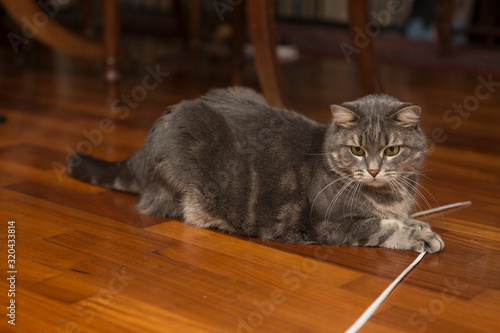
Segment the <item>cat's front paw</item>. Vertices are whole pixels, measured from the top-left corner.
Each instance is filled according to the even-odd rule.
[[[411,240],[411,250],[417,252],[426,252],[433,253],[440,252],[444,247],[444,243],[440,236],[433,232],[429,230],[424,230],[415,232],[413,237]]]
[[[418,229],[418,230],[427,231],[431,231],[431,228],[429,224],[425,222],[418,220],[410,218],[409,218],[405,220],[404,219],[404,224],[407,226]]]

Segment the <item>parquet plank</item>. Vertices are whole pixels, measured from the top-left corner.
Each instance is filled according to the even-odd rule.
[[[149,115],[147,124],[143,119],[144,125],[139,127],[137,122],[129,124],[123,114],[119,113],[111,113],[109,109],[101,107],[96,115],[90,116],[86,113],[76,114],[65,109],[61,110],[67,116],[71,116],[70,119],[58,114],[51,118],[47,118],[46,114],[35,114],[28,117],[22,115],[22,111],[14,112],[0,108],[0,112],[5,112],[13,126],[6,130],[5,134],[13,137],[17,137],[15,130],[24,129],[33,129],[25,135],[23,143],[29,140],[50,149],[64,150],[67,146],[76,149],[80,141],[89,141],[89,136],[93,139],[94,147],[96,142],[105,145],[109,145],[113,144],[134,151],[143,144],[146,138],[148,129],[161,114],[161,110],[156,115]],[[100,122],[104,119],[111,119],[111,123],[106,122],[105,132],[102,130]],[[122,138],[125,136],[131,138],[130,143],[124,143]],[[97,130],[101,130],[102,139],[96,134]],[[43,136],[47,133],[53,134],[49,136]],[[65,140],[63,141],[59,140],[62,136]],[[34,138],[39,138],[39,141],[35,141]]]
[[[413,321],[414,317],[422,317],[429,312],[439,312],[432,315],[434,316],[439,315],[440,319],[452,323],[465,327],[469,326],[475,317],[481,317],[482,323],[478,325],[471,326],[487,331],[491,330],[498,326],[498,315],[496,309],[486,309],[476,306],[471,306],[468,300],[467,291],[475,285],[464,280],[459,276],[451,276],[447,277],[443,277],[445,287],[439,291],[430,290],[420,287],[416,287],[409,284],[401,284],[398,288],[397,292],[391,294],[387,300],[388,303],[407,312],[416,313],[420,313],[406,318],[406,322]],[[343,286],[343,288],[369,297],[376,298],[392,281],[388,279],[372,276],[366,276],[358,279]],[[378,313],[386,311],[385,309],[380,309]]]
[[[21,211],[15,201],[10,200],[0,202],[0,223],[5,231],[7,227],[7,221],[15,220],[17,219],[22,223],[17,223],[16,226],[17,233],[21,238],[25,235],[36,238],[42,239],[73,230],[73,229],[61,224],[55,223],[50,220],[47,220],[39,217],[32,207],[22,207]]]
[[[242,261],[238,258],[189,244],[182,243],[156,252],[161,255],[207,270],[214,273],[227,276],[240,281],[266,287],[277,288],[283,291],[286,297],[298,297],[304,300],[318,303],[336,313],[351,312],[360,312],[365,308],[366,300],[345,292],[337,287],[344,283],[347,279],[342,270],[336,272],[333,268],[329,275],[330,281],[326,283],[316,281],[312,276],[323,263],[304,258],[301,265],[295,264],[286,270],[267,267],[264,262]],[[349,298],[351,303],[340,306],[331,301],[340,298]]]
[[[37,283],[59,274],[58,270],[54,269],[38,263],[18,257],[16,257],[16,266],[19,273],[19,278],[23,281],[29,283]]]
[[[450,243],[445,234],[443,238],[447,245],[443,253],[435,254],[428,254],[413,273],[405,279],[405,283],[430,289],[435,291],[439,291],[446,287],[445,277],[450,275],[459,276],[462,281],[465,281],[471,285],[463,292],[464,297],[471,298],[482,292],[489,287],[500,288],[500,282],[496,279],[488,279],[486,275],[470,269],[471,265],[487,253],[489,249],[467,251],[468,247],[464,246],[459,239],[454,243]],[[414,258],[411,253],[401,254],[397,251],[393,251],[385,249],[354,249],[347,247],[345,248],[335,248],[335,252],[326,259],[338,265],[355,267],[359,270],[380,276],[393,279],[399,275]],[[292,245],[283,244],[274,246],[289,251],[307,256],[314,256],[311,249],[299,247]],[[444,278],[442,272],[454,272],[447,273]],[[365,258],[361,261],[358,257]]]
[[[48,201],[80,210],[85,211],[89,211],[95,214],[106,218],[124,222],[130,225],[140,227],[147,227],[158,223],[158,218],[156,220],[138,213],[135,209],[135,205],[138,200],[136,196],[123,193],[115,193],[108,191],[103,191],[99,190],[99,193],[93,194],[86,192],[68,191],[77,181],[72,181],[69,186],[64,182],[60,185],[54,184],[28,183],[24,183],[9,185],[3,188],[37,198],[42,198]],[[99,189],[95,187],[87,185],[84,189]]]
[[[159,274],[165,274],[170,276],[174,276],[178,274],[183,274],[193,269],[189,265],[171,260],[162,260],[159,256],[143,250],[139,250],[132,245],[120,241],[116,239],[108,238],[92,233],[77,230],[71,232],[47,238],[46,241],[54,246],[60,246],[68,249],[97,258],[101,258],[130,267],[135,265],[140,266],[142,270]]]
[[[37,186],[42,187],[43,185],[50,186],[54,188],[60,188],[71,189],[72,191],[83,192],[90,194],[94,194],[104,192],[105,190],[88,184],[73,182],[60,182],[56,174],[53,170],[42,170],[28,166],[18,164],[11,162],[0,160],[0,169],[7,174],[19,178],[23,178],[22,182],[8,184],[2,187],[7,188],[11,186],[15,187],[28,181],[36,188],[32,191],[37,191]],[[41,189],[36,192],[37,193],[41,193]]]
[[[288,294],[284,294],[282,300],[271,305],[270,301],[272,296],[263,294],[264,295],[247,295],[232,304],[236,307],[240,307],[241,302],[245,301],[253,303],[254,308],[247,312],[243,312],[237,317],[238,323],[237,330],[241,327],[253,327],[264,332],[271,331],[280,331],[280,326],[274,327],[271,319],[277,317],[291,324],[296,332],[343,332],[348,329],[351,323],[355,321],[362,312],[350,314],[324,305],[313,301],[311,302],[303,300]],[[390,332],[394,330],[371,323],[366,328],[367,331],[374,332]],[[366,306],[369,306],[370,302],[367,299]],[[264,316],[268,313],[269,317]],[[260,311],[261,315],[257,315]]]
[[[112,220],[86,212],[25,195],[15,192],[8,191],[0,189],[0,197],[2,200],[0,207],[6,207],[6,211],[11,213],[6,216],[10,219],[14,217],[19,218],[21,222],[28,221],[29,224],[33,216],[40,221],[49,221],[57,226],[53,229],[58,232],[50,231],[46,231],[42,229],[45,235],[54,235],[66,231],[76,229],[86,232],[93,232],[105,237],[108,237],[125,242],[130,245],[139,247],[143,250],[153,252],[178,242],[166,237],[149,232]],[[159,222],[162,220],[154,217],[146,217]],[[9,200],[12,196],[15,200]]]
[[[323,309],[328,309],[334,312],[341,318],[345,315],[346,305],[336,308],[334,303],[327,301],[330,299],[336,299],[340,297],[349,297],[358,312],[363,311],[363,305],[369,302],[369,300],[362,300],[356,301],[355,295],[343,295],[342,290],[337,290],[331,289],[336,285],[343,283],[347,280],[342,274],[343,269],[337,270],[331,269],[330,274],[324,274],[328,285],[323,285],[323,287],[316,281],[318,277],[307,277],[301,284],[301,279],[296,276],[308,275],[307,271],[299,271],[305,269],[300,267],[298,273],[292,272],[295,267],[291,265],[290,272],[282,271],[274,272],[274,276],[282,276],[285,272],[286,278],[278,279],[278,284],[271,285],[273,289],[269,288],[269,284],[265,283],[269,290],[264,295],[268,298],[275,288],[280,288],[283,283],[283,279],[292,285],[290,287],[294,291],[297,283],[301,285],[301,293],[285,294],[288,299],[296,298],[298,302],[309,302],[303,299],[314,299],[314,304],[316,303]],[[80,232],[69,235],[61,235],[49,239],[58,244],[69,246],[77,250],[98,256],[103,253],[101,258],[130,267],[137,265],[133,255],[128,254],[126,262],[121,262],[113,258],[118,258],[122,256],[121,254],[127,251],[123,244],[112,244],[111,240],[98,239],[98,237],[84,234]],[[179,271],[176,273],[172,271],[167,271],[159,264],[155,265],[160,259],[163,264],[165,262],[158,256],[156,257],[144,254],[139,257],[145,270],[154,274],[158,274],[176,279],[176,274],[181,274],[180,279],[187,280],[187,271]],[[222,268],[218,269],[213,265],[201,267],[208,270],[213,274],[219,274],[234,279],[235,275]],[[251,274],[243,273],[248,276],[245,280],[241,274],[239,277],[240,282],[254,284]],[[297,257],[298,260],[292,262],[304,264],[304,258]],[[314,272],[318,270],[326,272],[325,268],[314,268]],[[190,264],[189,260],[179,260],[179,262]],[[260,264],[269,265],[273,263],[268,261]],[[250,266],[242,269],[247,270],[251,273]],[[257,296],[254,294],[251,299],[253,301]],[[323,291],[317,295],[318,288]],[[222,256],[228,259],[232,259],[228,256]],[[257,249],[251,251],[255,254]],[[301,306],[310,307],[310,305],[303,305]],[[334,282],[340,278],[340,282]],[[270,270],[265,267],[264,271]],[[263,284],[261,277],[260,284]],[[92,236],[92,240],[87,239]],[[259,245],[254,245],[254,247],[259,247]],[[310,295],[311,292],[316,294]],[[168,266],[172,266],[171,262]]]
[[[110,322],[135,332],[182,332],[189,326],[189,332],[198,332],[202,333],[207,332],[220,332],[217,328],[211,327],[202,321],[195,321],[165,310],[160,307],[142,302],[140,298],[124,298],[119,294],[114,296],[111,302],[102,304],[106,308],[98,315],[103,317]],[[84,307],[96,306],[94,302],[89,304],[83,301],[80,305]]]
[[[488,310],[495,309],[500,303],[500,290],[496,289],[487,289],[481,294],[475,297],[469,301],[470,304],[474,304],[476,306],[481,307]]]
[[[433,220],[432,225],[464,235],[472,237],[476,237],[480,240],[484,239],[487,241],[500,242],[500,228],[498,227],[490,226],[482,224],[482,223],[467,221],[460,219],[449,217],[445,219],[437,219]],[[482,247],[482,242],[478,242],[478,247]]]
[[[121,290],[120,294],[169,312],[197,322],[202,322],[220,330],[224,327],[228,327],[227,330],[233,330],[238,323],[236,317],[239,311],[246,313],[253,311],[251,304],[246,303],[240,307],[233,306],[236,301],[248,294],[255,295],[269,295],[270,290],[265,290],[247,283],[234,280],[201,269],[189,269],[183,273],[173,274],[166,274],[162,270],[146,271],[137,266],[133,268],[102,261],[80,266],[77,271],[68,271],[67,273],[85,281],[97,284],[107,289],[113,270],[127,276],[127,285]],[[285,328],[290,328],[293,332],[293,326],[275,318],[270,322],[277,322]],[[169,327],[169,322],[164,322],[165,327]],[[231,288],[227,288],[230,284]]]
[[[83,253],[78,251],[74,251],[65,247],[56,245],[45,240],[37,239],[26,234],[21,236],[17,237],[16,246],[18,257],[55,269],[60,270],[73,267],[95,260],[95,257]]]
[[[0,187],[17,183],[21,182],[25,179],[16,176],[10,175],[12,174],[4,173],[2,172],[0,175]]]
[[[147,230],[175,239],[214,251],[222,253],[272,268],[285,271],[295,265],[301,267],[310,263],[310,259],[264,247],[219,233],[195,228],[176,221],[171,221],[157,225],[147,228]],[[323,265],[319,262],[315,273],[311,278],[321,283],[339,285],[359,276],[359,273],[355,273],[348,270],[330,265]],[[325,255],[321,252],[321,247],[317,246],[316,249],[320,255]]]
[[[469,321],[467,326],[452,320],[443,319],[442,314],[446,312],[446,306],[443,311],[439,303],[432,303],[433,308],[436,307],[434,311],[429,308],[421,308],[422,312],[395,307],[393,307],[389,310],[381,311],[374,316],[372,321],[383,325],[388,328],[396,329],[400,332],[424,332],[462,332],[466,333],[481,332],[493,332],[497,329],[498,325],[493,326],[492,329],[481,329],[474,324],[482,318],[468,316]]]
[[[166,275],[152,277],[148,274],[127,268],[126,274],[134,277],[120,293],[126,297],[139,298],[144,302],[198,321],[209,323],[219,331],[235,331],[242,321],[237,318],[243,318],[248,321],[249,315],[251,322],[259,311],[257,303],[272,309],[266,301],[271,299],[271,295],[277,288],[254,287],[250,284],[251,280],[242,282],[230,279],[232,288],[239,292],[218,290],[225,287],[227,279],[219,277],[212,272],[197,270],[187,275],[172,279]],[[336,331],[337,327],[333,325],[323,326],[319,321],[313,330],[309,325],[303,326],[310,312],[318,309],[310,310],[307,303],[291,294],[287,297],[283,303],[276,304],[271,314],[264,320],[260,329],[271,332],[288,331],[293,332]],[[98,284],[105,287],[109,281],[109,272],[113,269],[120,270],[119,266],[112,264],[94,262],[80,267],[78,271],[67,272],[83,280]],[[335,322],[336,310],[323,305],[321,309]],[[220,302],[221,291],[231,297],[229,301]],[[373,332],[384,332],[379,325],[372,325]],[[306,315],[298,319],[299,313],[306,311]],[[289,315],[287,311],[291,306],[293,311]],[[219,291],[213,294],[212,287]],[[166,322],[164,327],[170,327]],[[288,302],[288,306],[281,306]]]
[[[52,168],[51,162],[56,161],[60,163],[65,161],[60,159],[60,153],[51,149],[46,148],[25,143],[17,145],[13,145],[6,148],[0,149],[0,159],[18,164],[30,166],[42,170],[48,170]]]
[[[84,282],[82,280],[75,278],[70,278],[67,276],[60,273],[58,274],[47,278],[39,282],[28,282],[21,278],[18,283],[18,287],[24,290],[28,290],[32,293],[35,293],[49,299],[57,302],[66,306],[69,306],[75,303],[83,301],[96,295],[101,291],[101,288],[92,284]]]
[[[93,333],[118,331],[128,333],[136,332],[126,326],[115,323],[111,324],[105,320],[105,316],[93,315],[89,314],[88,308],[75,309],[39,294],[31,292],[23,288],[18,288],[16,294],[16,299],[22,300],[22,306],[17,306],[16,322],[15,326],[7,324],[6,320],[0,321],[0,330],[3,332],[31,332],[35,331],[44,332],[62,332],[81,331]],[[7,286],[6,282],[0,281],[0,286],[4,291]]]

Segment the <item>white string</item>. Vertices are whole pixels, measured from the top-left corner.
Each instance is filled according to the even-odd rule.
[[[467,201],[463,202],[460,202],[446,205],[431,209],[415,213],[411,215],[412,218],[421,216],[438,212],[453,208],[471,205],[471,201]]]
[[[417,257],[379,296],[365,311],[356,321],[353,325],[346,330],[345,333],[356,333],[370,318],[392,291],[401,280],[420,262],[426,253],[427,252],[421,252]],[[464,206],[471,205],[471,201],[467,201],[446,205],[412,214],[411,217],[416,217],[433,213],[442,211],[448,209]]]
[[[382,293],[368,308],[358,319],[345,333],[354,333],[358,331],[369,319],[391,292],[395,287],[412,268],[422,259],[426,252],[419,253],[419,255],[410,266],[409,266],[388,286]]]

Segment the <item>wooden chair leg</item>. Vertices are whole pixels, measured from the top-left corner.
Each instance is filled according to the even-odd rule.
[[[119,72],[117,60],[118,56],[118,47],[120,35],[120,0],[108,0],[102,1],[103,23],[103,39],[104,47],[105,69],[105,81],[111,83],[118,81],[119,77]]]
[[[202,13],[203,9],[201,0],[190,0],[189,25],[189,49],[194,55],[198,57],[199,55],[201,44],[201,31]]]
[[[29,34],[22,36],[26,39],[35,38],[46,45],[57,50],[70,55],[94,58],[98,58],[102,57],[103,49],[101,45],[88,41],[70,32],[58,23],[52,17],[56,14],[57,9],[53,7],[54,13],[43,14],[39,5],[33,0],[19,0],[15,1],[9,0],[0,0],[0,3],[16,23],[22,28],[26,24],[25,19],[31,20],[37,18],[44,20],[43,25],[35,26],[32,22]]]
[[[187,15],[183,7],[183,0],[173,0],[172,5],[172,12],[175,20],[176,30],[176,35],[181,37],[183,44],[187,51],[189,49],[190,35],[190,28],[186,16],[191,17],[192,8],[190,4],[189,15]]]
[[[360,51],[356,56],[357,63],[360,72],[362,85],[366,93],[380,93],[383,91],[378,72],[378,66],[373,49],[373,43],[370,41],[367,45],[363,45],[363,47],[357,47]],[[352,45],[356,47],[356,37],[357,33],[355,27],[364,33],[366,27],[368,22],[368,0],[350,0],[348,3],[350,28]],[[368,35],[367,38],[371,38]]]
[[[436,9],[436,13],[437,17],[435,21],[436,28],[440,49],[441,55],[448,57],[451,55],[452,23],[455,11],[455,1],[451,0],[442,0],[437,3]]]
[[[276,55],[276,31],[274,19],[274,0],[246,0],[249,29],[251,39],[254,49],[255,64],[261,88],[266,99],[270,105],[277,107],[284,107],[283,90],[283,81],[281,68]]]
[[[95,15],[95,0],[90,0],[86,1],[82,1],[81,5],[83,12],[83,33],[85,37],[85,38],[90,39],[94,38],[96,35],[96,30],[94,25]]]
[[[245,28],[246,26],[245,7],[241,5],[235,8],[231,15],[232,27],[233,27],[232,44],[232,73],[231,73],[233,85],[243,85],[243,66],[244,62],[243,47],[245,40]]]

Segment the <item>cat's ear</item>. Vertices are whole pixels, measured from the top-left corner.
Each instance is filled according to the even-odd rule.
[[[412,105],[407,107],[406,107],[396,112],[394,116],[396,120],[397,120],[402,123],[403,126],[408,127],[413,127],[417,126],[420,118],[421,110],[420,106],[416,105]]]
[[[355,113],[348,109],[344,107],[337,105],[331,105],[330,107],[331,109],[333,120],[338,127],[343,128],[347,128],[353,125],[358,120],[358,116]]]

